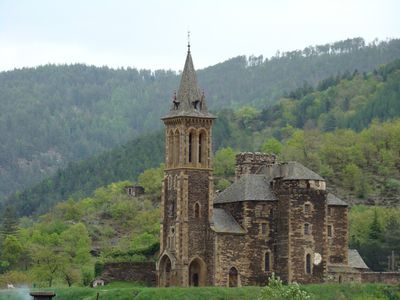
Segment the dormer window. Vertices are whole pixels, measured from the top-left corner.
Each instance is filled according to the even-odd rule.
[[[197,110],[199,109],[200,100],[196,100],[192,102],[194,109]]]

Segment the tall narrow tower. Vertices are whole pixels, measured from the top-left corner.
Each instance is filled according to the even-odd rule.
[[[165,169],[162,191],[161,206],[160,256],[157,264],[158,286],[199,286],[212,284],[212,276],[206,275],[212,273],[213,261],[212,233],[210,231],[213,205],[212,200],[213,191],[212,146],[211,147],[213,121],[215,117],[208,112],[204,95],[197,86],[197,81],[190,50],[189,46],[178,92],[174,95],[171,107],[168,115],[162,118],[165,125],[166,146]]]

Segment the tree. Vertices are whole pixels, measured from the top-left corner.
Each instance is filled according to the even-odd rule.
[[[11,206],[11,205],[7,205],[5,209],[2,216],[2,220],[1,224],[0,233],[3,238],[8,235],[14,235],[17,233],[18,227],[18,219],[16,215],[14,207]]]
[[[381,226],[379,222],[378,215],[377,211],[375,209],[374,216],[374,217],[369,228],[369,238],[373,240],[381,240],[382,238],[382,230]]]
[[[19,241],[16,236],[11,235],[7,235],[2,243],[1,260],[7,262],[9,267],[15,267],[19,262],[24,250],[22,245]]]
[[[261,152],[270,153],[276,154],[277,155],[281,154],[283,145],[276,139],[274,138],[270,138],[262,144],[261,148]]]
[[[232,148],[228,147],[227,148],[223,148],[217,151],[214,157],[214,172],[216,176],[233,176],[235,173],[235,152]]]
[[[90,260],[91,240],[88,232],[85,225],[82,223],[78,223],[71,226],[60,235],[60,245],[62,246],[62,250],[65,254],[65,256],[70,264],[80,266],[87,264]]]
[[[146,193],[150,194],[154,194],[158,196],[160,195],[161,191],[161,187],[164,174],[164,164],[161,164],[158,168],[154,168],[145,170],[144,172],[139,175],[138,180],[139,185],[143,186],[145,190]]]

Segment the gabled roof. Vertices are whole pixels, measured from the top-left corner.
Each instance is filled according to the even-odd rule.
[[[348,249],[348,262],[349,266],[354,268],[361,269],[369,269],[369,268],[365,263],[360,255],[356,249]]]
[[[213,203],[225,203],[245,201],[273,201],[277,199],[271,190],[269,181],[265,175],[253,174],[249,174],[247,175],[243,175],[239,180],[235,182],[216,197]]]
[[[198,117],[215,118],[212,114],[208,113],[207,107],[204,95],[200,90],[197,84],[197,80],[196,73],[194,68],[190,50],[188,50],[184,68],[182,74],[179,88],[175,101],[180,104],[177,106],[173,103],[171,106],[169,114],[162,119],[165,119],[180,116]],[[194,103],[197,102],[196,101],[198,102],[195,107]]]
[[[239,225],[230,213],[221,208],[214,208],[213,213],[212,220],[214,225],[212,227],[215,232],[220,233],[229,233],[244,234],[245,230]]]
[[[337,206],[348,206],[348,204],[347,203],[336,196],[330,193],[328,193],[327,198],[327,203],[328,205]]]

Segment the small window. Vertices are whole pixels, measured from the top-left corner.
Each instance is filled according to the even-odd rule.
[[[333,230],[332,225],[328,225],[328,229],[327,227],[328,231],[327,229],[328,233],[328,237],[332,237],[333,235]]]
[[[270,272],[271,270],[271,256],[269,251],[265,253],[265,260],[264,264],[265,262],[264,269],[265,267],[265,272]]]
[[[272,219],[274,214],[273,211],[273,209],[270,209],[269,213],[269,217]]]
[[[200,205],[199,203],[195,203],[194,208],[194,214],[195,218],[199,218],[200,216]]]
[[[331,216],[332,214],[332,208],[330,207],[328,207],[328,215]]]
[[[309,235],[310,233],[310,225],[307,223],[305,223],[304,226],[304,233],[305,235]]]
[[[306,256],[306,274],[311,274],[311,256],[312,255],[308,254]]]
[[[310,203],[306,203],[305,205],[304,203],[304,213],[307,215],[311,213],[311,205]]]
[[[267,224],[266,223],[262,223],[261,226],[261,231],[262,235],[266,235],[267,233]]]

